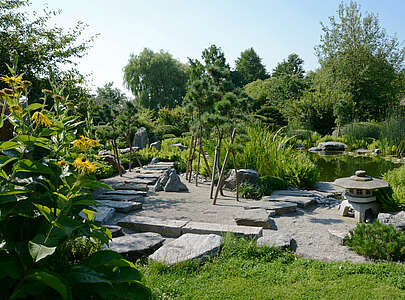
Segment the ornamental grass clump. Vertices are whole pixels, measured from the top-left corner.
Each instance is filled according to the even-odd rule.
[[[380,223],[378,222],[368,224],[364,223],[360,223],[357,227],[350,231],[349,237],[345,241],[345,245],[350,247],[359,254],[369,258],[377,260],[398,261],[405,261],[405,234],[397,229],[392,225],[388,225]]]

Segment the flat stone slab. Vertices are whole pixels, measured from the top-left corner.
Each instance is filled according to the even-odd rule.
[[[134,196],[146,196],[147,194],[148,193],[144,191],[130,190],[120,190],[116,189],[118,190],[113,190],[104,192],[103,195],[117,195]]]
[[[175,240],[164,245],[149,257],[152,260],[158,261],[170,265],[189,260],[198,261],[205,261],[208,257],[212,258],[220,249],[222,241],[222,237],[214,234],[203,235],[187,233]]]
[[[261,201],[272,201],[285,202],[289,202],[296,203],[298,207],[306,207],[311,205],[315,203],[316,202],[316,198],[307,196],[302,197],[296,196],[275,196],[271,195],[273,196],[268,196],[262,197]]]
[[[99,222],[103,224],[107,223],[108,221],[112,219],[113,216],[115,211],[113,208],[102,206],[98,206],[96,209],[95,213],[96,217],[95,216],[95,221]],[[80,214],[82,217],[87,219],[87,215],[82,212],[80,212]]]
[[[139,195],[116,195],[104,194],[100,194],[102,195],[98,195],[95,200],[99,201],[100,200],[122,201],[132,201],[139,202],[143,203],[145,198]]]
[[[156,181],[155,179],[147,178],[134,178],[132,179],[128,179],[124,180],[124,183],[128,183],[141,184],[153,185]]]
[[[234,219],[237,225],[248,226],[261,227],[266,229],[271,227],[271,220],[273,224],[275,222],[274,221],[270,219],[270,213],[268,212],[264,209],[258,208],[260,209],[253,209],[240,211],[237,215],[235,215]]]
[[[109,249],[117,252],[121,254],[127,255],[134,259],[137,259],[141,257],[150,255],[163,245],[163,242],[166,240],[161,235],[157,233],[148,232],[146,233],[140,233],[130,234],[115,238],[113,238],[109,245]]]
[[[270,196],[274,197],[279,196],[288,196],[305,197],[312,197],[316,196],[313,192],[301,190],[276,190],[272,192]]]
[[[341,194],[345,191],[343,188],[335,186],[330,182],[316,182],[315,185],[314,189],[317,191],[330,193],[337,194]]]
[[[291,249],[292,236],[290,234],[281,232],[275,232],[268,236],[264,237],[260,237],[257,241],[257,246],[260,247],[266,246],[268,247],[272,247],[280,249]]]
[[[328,229],[329,238],[334,241],[343,246],[345,237],[349,235],[349,231],[341,231],[332,229]]]
[[[289,202],[281,203],[283,202],[269,201],[254,201],[252,202],[243,204],[244,209],[255,209],[260,208],[268,210],[273,210],[278,214],[291,213],[296,211],[297,205],[296,203]]]
[[[135,183],[131,182],[127,183],[123,182],[125,183],[119,183],[113,186],[115,188],[113,189],[122,190],[127,190],[144,191],[148,191],[148,187],[147,184],[143,183],[144,184]]]
[[[100,206],[104,206],[113,208],[118,212],[124,213],[128,213],[133,211],[142,209],[142,203],[138,202],[120,201],[105,200],[101,200],[100,202],[99,200]]]
[[[136,178],[147,179],[156,179],[156,180],[163,174],[160,172],[158,173],[154,172],[152,173],[148,173],[144,174],[142,173],[136,174]]]
[[[147,170],[156,171],[161,170],[159,171],[164,171],[172,167],[169,165],[147,165],[142,167],[144,168],[142,169]]]
[[[260,227],[243,226],[223,224],[213,223],[196,222],[190,221],[186,225],[182,227],[182,233],[207,234],[215,234],[222,235],[228,232],[232,233],[238,236],[249,238],[256,238],[262,236],[263,229]]]
[[[124,235],[124,233],[121,227],[114,225],[106,225],[103,227],[106,227],[110,231],[113,238],[119,237]]]
[[[158,218],[149,217],[141,216],[134,216],[127,216],[121,219],[117,223],[118,225],[138,232],[155,232],[167,237],[179,237],[182,233],[182,227],[186,225],[190,221],[182,220],[174,220]]]

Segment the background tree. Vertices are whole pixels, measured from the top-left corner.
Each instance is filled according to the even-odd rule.
[[[295,75],[299,78],[303,78],[305,73],[303,66],[304,61],[297,55],[297,54],[293,53],[288,56],[287,60],[283,60],[283,62],[279,63],[273,71],[272,73],[272,77],[279,77],[285,75]]]
[[[249,83],[260,79],[263,80],[269,77],[266,70],[264,65],[262,64],[262,60],[254,50],[253,47],[241,52],[240,58],[239,56],[235,62],[235,68],[237,75],[233,74],[234,79],[234,83],[238,86],[242,87]]]
[[[151,50],[146,48],[138,55],[131,54],[128,64],[124,68],[124,81],[126,85],[131,91],[135,97],[137,102],[145,108],[154,109],[165,107],[172,108],[181,104],[185,95],[187,78],[186,66],[177,61],[167,52],[162,51],[155,53]]]
[[[337,12],[337,17],[329,17],[329,25],[322,24],[322,32],[320,43],[315,49],[323,72],[324,88],[338,89],[343,93],[350,93],[347,105],[354,108],[353,118],[360,121],[375,120],[379,121],[384,119],[389,111],[398,104],[397,97],[402,87],[396,83],[403,66],[405,52],[395,37],[388,36],[375,15],[370,13],[363,15],[358,4],[351,2],[347,5],[342,2]],[[340,99],[333,99],[335,103]]]
[[[108,82],[102,87],[97,88],[96,92],[96,96],[94,98],[94,104],[92,107],[92,113],[94,117],[96,125],[101,124],[105,124],[109,122],[112,122],[116,115],[118,115],[120,111],[128,100],[125,94],[121,92],[118,88],[114,88],[112,82]]]

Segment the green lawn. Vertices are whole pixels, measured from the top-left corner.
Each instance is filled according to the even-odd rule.
[[[256,248],[255,243],[235,238],[231,236],[225,236],[222,251],[216,258],[203,264],[187,262],[173,267],[167,267],[158,263],[138,263],[138,267],[144,274],[146,283],[151,289],[157,299],[405,299],[405,265],[393,263],[370,263],[364,264],[342,263],[327,263],[309,259],[297,258],[292,254],[268,248]]]

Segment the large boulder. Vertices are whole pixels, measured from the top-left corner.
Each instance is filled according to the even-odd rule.
[[[329,141],[327,142],[323,142],[319,143],[317,147],[321,149],[323,151],[345,151],[347,147],[347,145],[343,143],[339,142]]]
[[[205,235],[187,233],[169,243],[164,245],[149,257],[150,259],[171,265],[185,261],[190,260],[201,262],[207,259],[207,257],[212,257],[219,251],[222,240],[221,236],[213,234]]]
[[[181,182],[180,178],[174,169],[171,169],[166,183],[164,187],[165,192],[188,192],[188,190],[187,186],[183,183]]]
[[[148,134],[146,128],[142,127],[138,129],[138,130],[135,134],[133,141],[133,146],[138,148],[141,149],[145,148],[149,143]]]
[[[114,167],[115,172],[119,172],[119,168],[122,171],[120,172],[125,173],[125,170],[123,166],[117,162],[112,152],[111,151],[101,150],[98,154],[102,160],[106,162],[108,164]]]
[[[379,222],[384,224],[396,226],[395,227],[400,230],[405,231],[405,211],[400,211],[402,212],[392,213],[379,213],[378,216],[378,220]]]
[[[153,191],[156,192],[163,191],[166,184],[169,178],[170,172],[171,174],[171,169],[169,169],[165,171],[164,172],[158,179],[155,184],[153,188]]]
[[[238,169],[237,172],[237,176],[238,182],[239,184],[244,183],[255,183],[255,182],[260,175],[257,171],[250,169]],[[231,169],[233,170],[230,170],[226,177],[224,181],[224,187],[232,190],[236,188],[236,174],[235,169]]]

